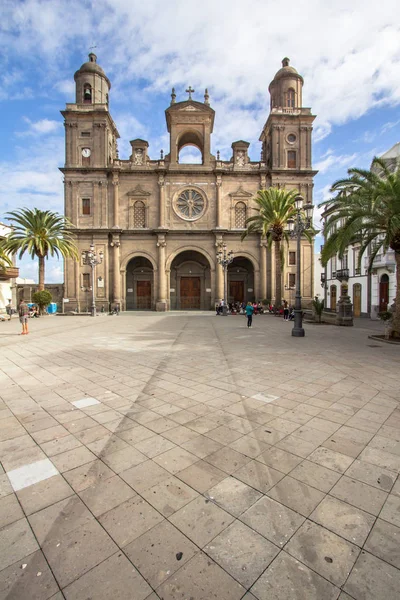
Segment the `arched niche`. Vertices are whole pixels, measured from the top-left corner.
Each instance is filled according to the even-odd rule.
[[[204,164],[204,140],[202,135],[197,131],[192,130],[190,131],[186,131],[180,135],[177,141],[177,152],[178,162],[181,164]],[[181,161],[185,154],[196,159],[195,161]],[[184,154],[181,154],[183,150]]]
[[[211,267],[209,262],[205,255],[195,250],[183,250],[174,257],[171,263],[170,272],[170,305],[172,310],[208,310],[211,306]]]

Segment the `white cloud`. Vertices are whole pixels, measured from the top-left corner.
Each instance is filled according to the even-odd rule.
[[[338,0],[334,3],[327,3],[322,0],[309,0],[305,3],[288,1],[283,12],[281,5],[271,0],[259,0],[236,2],[229,0],[203,0],[200,11],[197,0],[164,2],[160,0],[144,3],[140,0],[98,0],[95,8],[77,0],[54,0],[50,3],[43,0],[27,0],[16,8],[14,2],[6,2],[3,17],[4,28],[0,40],[10,53],[25,57],[28,62],[41,60],[44,77],[66,74],[71,47],[84,50],[95,40],[100,62],[113,82],[112,94],[128,102],[161,93],[166,94],[174,84],[185,97],[184,91],[189,83],[196,88],[195,98],[201,99],[204,87],[209,86],[213,105],[220,110],[220,123],[231,119],[236,134],[256,142],[257,136],[246,118],[243,124],[251,128],[240,133],[231,116],[232,111],[258,113],[257,123],[267,117],[269,100],[268,86],[284,55],[291,56],[293,64],[305,78],[304,105],[312,107],[319,116],[315,124],[315,141],[328,136],[333,124],[341,124],[365,114],[372,106],[390,106],[400,103],[400,25],[392,16],[397,13],[397,1],[385,0],[384,7],[371,0]],[[62,80],[56,85],[61,92],[67,89]],[[226,137],[218,143],[229,145]]]
[[[314,164],[314,168],[319,171],[320,175],[330,170],[332,170],[333,166],[336,170],[348,166],[354,166],[355,162],[358,157],[358,153],[354,153],[349,155],[335,155],[332,151],[328,151],[328,153],[318,162]]]
[[[33,136],[44,135],[54,133],[58,130],[61,130],[62,124],[60,121],[51,120],[46,118],[33,122],[28,117],[23,117],[23,119],[28,125],[28,129],[23,132],[17,132],[17,135],[21,137],[29,135]]]

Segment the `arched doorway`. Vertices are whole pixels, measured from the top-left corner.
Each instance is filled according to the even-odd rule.
[[[154,308],[154,286],[153,267],[151,263],[147,258],[139,256],[130,260],[126,269],[126,310],[150,310]]]
[[[383,274],[380,279],[379,288],[379,311],[381,312],[386,311],[388,306],[389,300],[389,277],[387,274]]]
[[[239,256],[234,258],[233,262],[228,267],[227,277],[228,281],[227,299],[229,303],[255,301],[254,274],[254,267],[250,260],[244,257]]]
[[[337,287],[334,285],[333,284],[330,288],[330,305],[331,311],[336,312],[337,296]]]
[[[199,252],[191,250],[181,252],[175,257],[171,264],[170,277],[170,304],[171,310],[207,310],[211,308],[211,272],[210,265],[206,257]]]
[[[361,315],[361,298],[362,288],[361,284],[358,283],[353,285],[353,316],[356,317],[360,317]]]

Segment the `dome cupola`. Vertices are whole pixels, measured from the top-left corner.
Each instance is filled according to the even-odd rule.
[[[94,53],[90,53],[88,62],[85,62],[75,73],[74,77],[76,84],[76,104],[104,104],[108,105],[109,92],[111,84],[103,69],[97,63],[97,57]]]
[[[275,108],[297,109],[302,107],[302,89],[304,81],[302,76],[297,71],[294,67],[290,66],[290,60],[286,56],[282,61],[282,68],[278,70],[269,86],[269,90],[271,97],[271,110]]]

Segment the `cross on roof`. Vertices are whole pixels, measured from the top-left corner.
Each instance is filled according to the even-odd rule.
[[[191,88],[191,87],[190,85],[186,91],[186,93],[189,93],[189,97],[188,100],[192,100],[192,98],[191,94],[195,92],[195,90]]]

